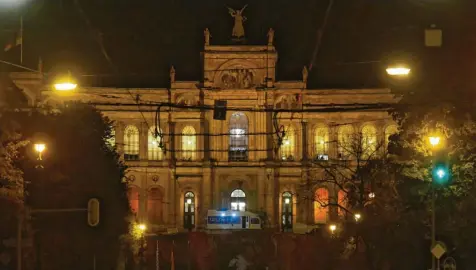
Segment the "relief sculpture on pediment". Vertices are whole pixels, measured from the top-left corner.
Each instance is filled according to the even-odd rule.
[[[254,85],[253,80],[254,82],[254,76],[252,72],[250,70],[246,69],[235,69],[231,70],[228,70],[223,73],[221,77],[221,84],[223,88],[228,89],[248,89],[253,87]]]

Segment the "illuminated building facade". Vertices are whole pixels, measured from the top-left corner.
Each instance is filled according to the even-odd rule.
[[[226,209],[265,213],[268,226],[289,230],[295,223],[312,224],[323,224],[342,215],[341,210],[331,207],[325,207],[311,198],[306,199],[304,193],[310,193],[324,201],[341,201],[344,197],[337,187],[324,183],[315,183],[304,192],[300,189],[311,177],[308,173],[309,163],[347,159],[346,147],[352,134],[360,132],[365,135],[363,142],[370,148],[378,141],[388,141],[388,136],[397,130],[386,110],[358,110],[359,104],[394,103],[395,99],[388,89],[306,89],[307,70],[303,70],[303,77],[295,81],[277,81],[275,75],[277,53],[273,45],[257,46],[246,45],[218,46],[206,44],[202,56],[204,72],[202,81],[182,81],[174,79],[181,71],[171,68],[170,87],[154,89],[133,89],[80,87],[72,93],[58,93],[40,84],[40,78],[32,75],[12,73],[13,80],[29,96],[32,106],[37,101],[54,106],[70,101],[82,101],[94,104],[108,117],[115,121],[115,144],[118,152],[129,167],[127,177],[131,207],[140,221],[147,222],[152,230],[165,230],[169,228],[203,228],[208,209]],[[227,100],[227,110],[224,120],[215,120],[213,108],[217,100]],[[158,104],[164,104],[157,114]]]

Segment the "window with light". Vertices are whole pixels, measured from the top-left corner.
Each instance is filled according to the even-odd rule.
[[[337,196],[338,209],[338,213],[339,217],[345,217],[346,211],[343,209],[348,209],[348,197],[346,191],[342,190],[339,190]]]
[[[240,189],[235,189],[231,194],[231,210],[236,211],[246,211],[246,195],[244,191]]]
[[[128,189],[127,196],[128,194],[129,203],[131,210],[132,213],[137,216],[139,208],[139,189],[135,186],[130,186]]]
[[[197,144],[196,135],[195,129],[191,126],[187,126],[183,128],[182,135],[182,158],[185,160],[195,160],[196,158],[196,154]]]
[[[350,125],[344,125],[338,128],[338,150],[339,158],[344,160],[349,159],[354,151],[353,150],[353,133],[354,131],[352,126]]]
[[[229,123],[229,161],[248,161],[248,118],[244,113],[240,112],[236,112],[231,115]]]
[[[390,136],[397,134],[398,134],[398,127],[395,125],[390,125],[386,127],[385,132],[385,146],[386,152],[388,151],[388,147],[390,140]]]
[[[282,221],[282,227],[284,231],[289,230],[287,229],[292,229],[293,215],[293,201],[292,194],[289,192],[284,192],[282,195],[282,204],[281,202],[282,208],[282,218],[281,223]]]
[[[328,208],[329,200],[329,193],[327,189],[325,188],[319,188],[315,191],[314,198],[314,222],[317,224],[323,224],[327,223],[329,214],[329,206]]]
[[[124,134],[124,159],[127,160],[139,160],[139,150],[140,146],[139,141],[139,130],[136,126],[132,125],[128,125],[125,129]]]
[[[186,228],[190,229],[194,227],[195,223],[195,196],[193,192],[186,192],[184,196],[184,228]]]
[[[281,155],[281,159],[285,161],[291,161],[295,160],[295,156],[296,150],[295,152],[296,142],[296,137],[295,130],[292,126],[289,126],[285,127],[285,135],[283,139],[282,144],[280,148]]]
[[[375,156],[377,147],[377,133],[376,128],[372,125],[365,125],[362,129],[362,149],[363,157],[366,158],[370,158],[374,156]]]
[[[148,159],[151,160],[162,160],[163,156],[163,152],[161,148],[159,147],[160,143],[160,138],[157,133],[156,135],[155,127],[151,127],[149,130],[148,135]],[[160,129],[156,131],[158,131],[160,134],[161,130]]]
[[[328,129],[327,127],[322,125],[323,126],[318,126],[315,128],[314,139],[315,151],[315,155],[319,156],[324,155],[328,155],[328,150],[329,134]]]

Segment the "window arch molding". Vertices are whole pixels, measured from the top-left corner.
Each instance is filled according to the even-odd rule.
[[[238,211],[246,211],[246,198],[247,198],[246,194],[243,189],[239,188],[233,190],[230,195],[231,203],[231,210]]]
[[[337,129],[338,155],[340,159],[349,159],[353,153],[352,152],[355,129],[354,128],[351,124],[345,124],[343,125],[342,125]]]
[[[280,159],[284,161],[294,161],[299,159],[299,155],[298,151],[299,147],[298,142],[299,142],[298,138],[300,133],[299,133],[297,128],[296,127],[293,123],[285,123],[284,125],[283,123],[285,135],[282,139],[282,143],[280,147]]]
[[[315,188],[314,193],[314,200],[313,204],[314,210],[314,222],[317,224],[324,224],[328,222],[329,216],[329,211],[330,193],[328,188],[324,186],[319,186]]]
[[[329,146],[330,130],[328,125],[323,123],[319,123],[315,125],[314,126],[312,130],[312,140],[313,142],[312,147],[312,152],[315,156],[318,155],[328,155],[329,153]]]
[[[164,223],[164,205],[163,201],[165,196],[165,190],[162,186],[156,185],[152,185],[147,190],[147,215],[149,223],[156,225]]]
[[[181,144],[182,158],[185,160],[196,160],[197,156],[197,139],[195,127],[191,125],[186,125],[182,128],[181,133]]]
[[[229,145],[229,153],[228,151],[230,161],[247,161],[248,159],[249,140],[250,124],[250,115],[245,112],[233,112],[228,119]]]
[[[127,160],[139,160],[140,142],[140,133],[139,128],[135,125],[129,124],[131,125],[127,125],[124,129],[124,159]]]
[[[148,159],[151,160],[162,160],[163,158],[163,151],[159,146],[161,141],[161,137],[155,137],[155,130],[156,126],[152,126],[148,131],[148,139],[147,137],[148,142],[147,147],[148,145],[147,151]],[[159,133],[163,132],[160,128],[158,129]]]
[[[362,152],[364,158],[369,158],[376,155],[377,145],[378,144],[377,137],[377,129],[374,124],[369,123],[365,123],[361,128]]]

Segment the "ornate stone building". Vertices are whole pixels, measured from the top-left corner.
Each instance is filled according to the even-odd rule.
[[[108,117],[115,121],[115,145],[128,167],[129,196],[132,208],[140,221],[147,222],[152,230],[189,227],[200,228],[204,226],[207,210],[224,208],[266,213],[270,226],[282,228],[297,223],[316,224],[339,218],[337,209],[323,208],[312,199],[305,199],[300,188],[310,177],[307,170],[310,162],[324,162],[346,158],[339,146],[354,132],[364,132],[374,142],[385,140],[396,128],[386,110],[358,109],[364,105],[396,102],[389,89],[306,89],[307,69],[303,68],[303,77],[295,81],[278,81],[275,75],[278,56],[271,38],[265,46],[240,45],[224,46],[210,45],[207,29],[203,54],[203,81],[179,81],[174,77],[180,77],[180,70],[170,69],[170,87],[154,89],[135,89],[80,87],[72,93],[56,92],[41,83],[41,76],[13,72],[12,78],[28,95],[33,106],[37,103],[55,105],[70,101],[82,101],[94,104]],[[332,186],[313,182],[309,191],[323,200],[339,200],[339,190]],[[227,100],[226,120],[215,120],[213,108],[216,100]]]

